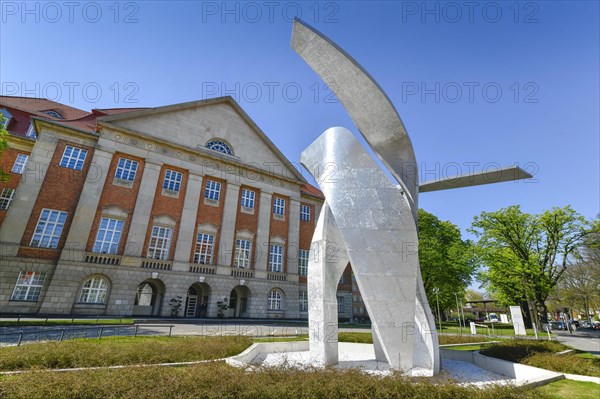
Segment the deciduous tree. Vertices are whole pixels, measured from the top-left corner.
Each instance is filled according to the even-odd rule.
[[[521,305],[524,312],[529,312],[533,321],[540,327],[540,315],[542,322],[547,322],[547,310],[545,302],[549,294],[559,281],[569,265],[576,251],[582,244],[586,236],[593,232],[591,223],[569,206],[549,210],[537,215],[522,212],[519,206],[511,206],[495,212],[483,212],[475,218],[470,231],[479,238],[476,246],[479,259],[484,268],[480,275],[489,288],[498,295],[498,299],[505,305],[517,303]]]

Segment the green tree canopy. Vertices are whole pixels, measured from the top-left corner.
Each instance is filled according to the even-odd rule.
[[[512,206],[493,212],[483,212],[475,218],[470,231],[479,238],[476,247],[479,260],[484,268],[480,275],[482,280],[504,305],[521,304],[525,313],[529,312],[532,320],[539,325],[538,311],[543,321],[547,322],[547,309],[545,303],[550,293],[561,278],[579,246],[583,243],[584,238],[592,232],[591,223],[569,206],[549,210],[537,215],[522,212],[519,206]]]
[[[442,221],[435,216],[419,208],[418,214],[419,228],[419,257],[424,285],[428,300],[433,309],[436,305],[436,296],[434,289],[439,289],[439,301],[441,310],[456,308],[456,300],[455,293],[459,299],[463,299],[465,290],[470,283],[477,267],[473,261],[473,253],[470,242],[462,240],[460,229],[449,221]]]

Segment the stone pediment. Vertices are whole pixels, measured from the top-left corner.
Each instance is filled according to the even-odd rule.
[[[304,183],[304,179],[289,161],[231,97],[216,98],[124,113],[99,118],[98,123],[109,127],[120,128],[146,136],[169,142],[208,154],[217,156],[223,160],[247,165],[264,170],[282,177]],[[216,141],[229,147],[232,151],[231,155],[207,148],[207,143]],[[215,148],[220,149],[218,144]]]

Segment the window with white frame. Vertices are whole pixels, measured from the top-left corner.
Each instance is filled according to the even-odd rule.
[[[42,209],[37,225],[30,243],[30,246],[34,247],[53,248],[57,248],[58,244],[67,216],[67,212],[48,209]]]
[[[100,253],[113,254],[117,253],[119,243],[124,222],[123,220],[102,217],[93,248],[93,252]]]
[[[172,229],[170,228],[158,226],[153,226],[149,244],[147,254],[148,258],[164,260],[168,259],[171,239],[172,235]]]
[[[214,200],[218,201],[220,197],[221,182],[218,182],[210,180],[207,180],[206,186],[205,189],[205,198],[210,200]]]
[[[308,310],[308,296],[307,291],[299,291],[299,310],[302,312],[307,312]]]
[[[25,171],[26,164],[28,159],[28,155],[24,154],[18,154],[11,170],[12,173],[21,174]]]
[[[345,311],[344,301],[344,297],[342,296],[337,296],[338,312],[339,313],[344,313]]]
[[[270,244],[269,264],[270,270],[272,272],[282,272],[283,266],[283,246],[279,244]]]
[[[221,140],[210,140],[206,145],[206,147],[212,150],[223,153],[229,155],[233,155],[233,152],[230,146]]]
[[[37,138],[37,133],[33,124],[34,123],[30,123],[30,125],[27,132],[26,133],[26,137],[33,138]]]
[[[250,240],[238,239],[237,241],[236,239],[235,256],[234,263],[235,267],[240,268],[250,268],[251,248],[251,244],[252,244]]]
[[[12,115],[7,109],[3,108],[1,109],[0,110],[0,126],[7,128],[9,123],[13,116]]]
[[[8,188],[4,188],[0,194],[0,210],[8,210],[11,202],[12,202],[14,196],[15,190],[16,189]]]
[[[180,190],[182,178],[182,174],[183,173],[167,169],[165,173],[163,184],[163,188],[173,191],[179,192]]]
[[[46,273],[29,271],[25,272],[21,271],[17,279],[17,281],[10,300],[21,301],[37,301],[45,279]]]
[[[268,310],[282,310],[282,295],[280,291],[276,289],[274,289],[270,291],[268,298]]]
[[[85,160],[87,154],[87,150],[66,145],[63,155],[59,164],[62,167],[78,170],[82,170]]]
[[[58,119],[64,119],[59,113],[53,110],[47,110],[42,112],[46,113],[46,114]]]
[[[242,207],[249,208],[254,208],[255,196],[255,192],[251,190],[246,189],[242,189],[241,204]]]
[[[138,163],[137,161],[125,158],[119,158],[119,159],[115,175],[116,178],[125,180],[130,181],[134,181],[138,167]]]
[[[210,234],[202,233],[198,233],[196,243],[194,254],[194,263],[203,264],[207,265],[212,264],[212,260],[214,247],[214,235]]]
[[[307,275],[309,256],[309,250],[305,250],[301,249],[299,250],[298,267],[298,271],[299,275],[307,276],[305,275]]]
[[[301,205],[300,214],[300,219],[303,221],[310,222],[311,218],[311,207],[308,205]]]
[[[285,213],[285,199],[279,197],[275,197],[274,199],[273,208],[273,212],[276,216],[277,215],[283,216]]]
[[[107,295],[108,287],[108,283],[104,278],[98,277],[92,277],[85,282],[82,287],[79,299],[79,303],[101,304],[105,304]]]

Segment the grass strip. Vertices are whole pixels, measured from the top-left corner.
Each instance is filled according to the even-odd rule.
[[[0,379],[0,397],[11,399],[25,398],[32,399],[76,398],[80,399],[113,398],[186,398],[199,397],[211,399],[315,398],[332,399],[338,398],[359,399],[389,398],[484,399],[500,398],[511,399],[545,398],[538,392],[508,386],[502,387],[493,386],[481,389],[446,383],[434,383],[428,380],[407,378],[398,375],[386,378],[368,375],[355,370],[343,371],[332,369],[318,371],[314,370],[266,369],[252,372],[228,366],[222,363],[209,363],[195,366],[134,369],[85,371],[70,373],[52,373],[38,372],[9,376]]]
[[[110,337],[101,339],[79,339],[67,341],[24,345],[19,347],[0,347],[0,371],[6,371],[36,369],[46,369],[111,366],[118,365],[149,364],[208,360],[231,356],[239,353],[246,349],[252,342],[248,337]]]
[[[600,358],[588,358],[582,357],[580,353],[575,352],[558,355],[557,353],[571,348],[558,342],[552,341],[510,340],[484,348],[481,352],[484,355],[554,371],[558,372],[591,376],[600,377]]]

